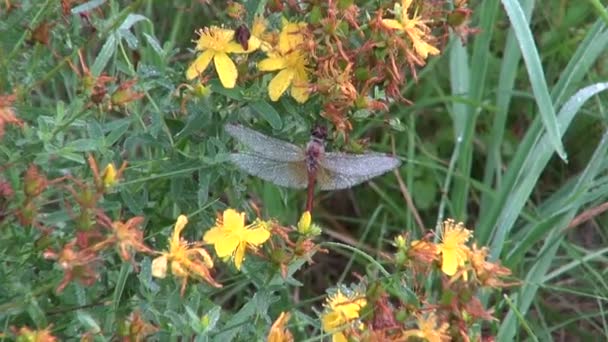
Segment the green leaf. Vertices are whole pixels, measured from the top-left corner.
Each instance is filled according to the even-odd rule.
[[[218,79],[211,79],[208,84],[210,87],[212,91],[212,93],[217,93],[225,96],[234,100],[238,100],[239,101],[243,100],[243,96],[241,88],[237,86],[237,87],[230,89],[228,89],[223,87]]]
[[[250,105],[252,109],[261,115],[263,119],[269,123],[273,129],[281,129],[282,123],[281,117],[274,107],[267,102],[263,100],[259,101],[253,102]]]
[[[102,146],[102,140],[98,139],[88,139],[77,139],[72,141],[65,145],[65,148],[78,152],[84,152],[95,151],[99,150]]]
[[[214,340],[219,341],[232,341],[241,330],[249,329],[253,329],[252,322],[256,316],[263,316],[267,315],[267,312],[270,305],[275,302],[279,298],[264,290],[259,290],[245,305],[226,322],[225,329],[229,329],[221,333],[214,337]]]
[[[110,59],[114,54],[116,50],[117,44],[117,39],[115,34],[110,34],[107,39],[97,56],[94,63],[91,68],[92,75],[96,77],[100,75],[103,70],[106,66]]]

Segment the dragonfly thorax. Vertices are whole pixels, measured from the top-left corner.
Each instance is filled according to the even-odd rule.
[[[311,139],[307,145],[305,152],[306,154],[306,162],[307,170],[309,174],[314,174],[317,172],[319,165],[319,161],[323,156],[325,152],[325,141],[314,136],[311,136]]]
[[[314,126],[311,131],[311,137],[309,142],[306,148],[306,158],[307,170],[309,175],[313,175],[317,172],[319,164],[319,160],[323,155],[325,151],[325,140],[327,136],[327,131],[326,127],[320,125]]]

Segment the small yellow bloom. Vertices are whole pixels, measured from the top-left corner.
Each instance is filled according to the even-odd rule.
[[[408,248],[407,245],[407,241],[405,236],[403,235],[399,235],[394,238],[394,245],[397,249],[401,249],[405,250]]]
[[[354,293],[348,296],[338,290],[334,295],[330,295],[326,300],[325,306],[327,311],[321,318],[324,331],[332,334],[332,342],[347,341],[347,338],[344,332],[347,324],[358,318],[360,311],[367,303],[366,299],[359,293]]]
[[[437,318],[435,313],[430,313],[425,317],[421,315],[417,314],[417,324],[419,329],[413,329],[405,331],[402,336],[403,340],[407,341],[411,337],[417,337],[425,340],[429,342],[436,342],[449,341],[450,337],[446,333],[449,327],[449,323],[444,323],[439,327],[437,327]]]
[[[223,214],[223,219],[217,221],[215,226],[205,233],[203,240],[209,244],[213,244],[218,257],[225,259],[225,258],[234,257],[235,267],[240,270],[245,254],[247,247],[254,249],[270,238],[270,233],[265,227],[265,223],[261,221],[257,220],[251,225],[245,226],[245,213],[239,213],[233,209],[226,209]]]
[[[188,277],[197,276],[201,278],[213,286],[218,287],[222,286],[211,277],[210,270],[213,266],[213,261],[209,254],[198,244],[193,244],[183,240],[180,237],[182,231],[188,222],[186,215],[180,215],[177,220],[175,226],[171,239],[169,241],[169,251],[154,259],[152,263],[152,276],[159,278],[166,278],[168,262],[171,262],[171,271],[176,277],[183,278],[182,291],[183,294]]]
[[[234,41],[235,31],[214,26],[208,28],[204,28],[197,31],[200,37],[197,42],[196,49],[202,52],[189,67],[186,72],[186,76],[188,80],[194,79],[204,71],[213,59],[217,73],[222,84],[226,88],[234,88],[238,75],[236,66],[227,54],[232,53],[251,53],[260,46],[250,42],[248,50],[245,50],[238,42]]]
[[[430,35],[430,29],[415,11],[411,17],[408,13],[412,4],[413,0],[402,0],[400,11],[397,11],[398,19],[382,19],[382,23],[388,28],[400,31],[405,32],[411,41],[413,47],[416,52],[423,60],[427,59],[428,55],[435,55],[439,54],[440,50],[428,43],[425,39],[429,40],[426,36]]]
[[[291,95],[298,103],[304,103],[309,97],[308,85],[309,81],[308,57],[303,47],[304,37],[301,31],[305,25],[296,23],[285,23],[279,37],[278,46],[276,50],[268,53],[268,57],[258,63],[258,68],[262,71],[275,71],[280,70],[278,74],[272,79],[268,86],[269,95],[272,101],[277,101],[284,92],[291,86]]]
[[[270,329],[267,340],[269,342],[293,342],[293,337],[290,331],[285,328],[285,325],[290,318],[290,314],[286,312],[282,312],[273,324]]]
[[[302,50],[302,45],[305,40],[305,36],[303,33],[306,28],[306,23],[301,22],[299,23],[292,23],[284,20],[282,29],[279,35],[278,49],[280,53],[287,53],[291,52],[295,50]]]
[[[308,85],[309,81],[307,63],[307,58],[303,52],[298,51],[294,51],[285,55],[279,54],[269,54],[270,57],[263,60],[258,63],[258,68],[262,71],[275,71],[280,70],[278,74],[272,79],[268,86],[269,97],[273,101],[277,101],[284,92],[291,86],[291,95],[297,102],[302,103],[306,102],[309,96]]]
[[[116,168],[113,163],[109,163],[105,168],[102,174],[102,180],[105,188],[108,188],[114,185],[118,182],[117,172]]]
[[[301,234],[305,234],[309,231],[311,224],[311,220],[312,220],[310,211],[305,211],[301,216],[301,217],[298,222],[297,226],[298,230]]]
[[[441,254],[442,258],[442,270],[446,275],[451,276],[457,272],[458,267],[462,267],[468,259],[469,251],[469,247],[465,245],[471,235],[471,231],[465,228],[462,223],[456,223],[453,219],[449,219],[443,222],[443,230],[442,243],[437,245],[437,254]]]
[[[262,51],[267,52],[271,50],[272,46],[270,42],[272,41],[272,35],[266,32],[267,30],[267,22],[264,18],[260,16],[256,16],[253,21],[252,25],[250,43],[257,44]]]

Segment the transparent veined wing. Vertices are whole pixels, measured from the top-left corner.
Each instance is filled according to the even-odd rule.
[[[367,177],[367,179],[378,176],[398,167],[401,163],[399,159],[391,156],[379,153],[352,154],[337,152],[327,152],[320,161],[320,166],[332,172],[353,177]]]
[[[373,178],[381,174],[367,174],[363,175],[351,174],[346,174],[332,171],[328,169],[320,168],[317,173],[316,178],[316,186],[321,190],[337,190],[346,189],[355,186]]]
[[[253,153],[234,153],[230,155],[230,160],[235,164],[243,171],[251,175],[256,176],[280,186],[299,189],[306,188],[308,183],[308,177],[304,161],[287,162],[266,158],[265,156]]]
[[[254,152],[268,159],[287,162],[294,162],[304,160],[305,156],[303,149],[291,143],[270,137],[248,128],[241,125],[231,124],[225,124],[225,131],[239,142],[246,146]]]
[[[316,177],[316,186],[321,190],[337,190],[349,188],[364,182],[370,178],[365,176],[351,176],[333,172],[327,169],[320,168],[317,172]]]

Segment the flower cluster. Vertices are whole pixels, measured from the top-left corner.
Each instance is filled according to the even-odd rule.
[[[297,20],[281,18],[281,28],[274,32],[269,26],[266,18],[254,17],[250,31],[244,24],[235,29],[213,26],[198,30],[198,38],[195,49],[200,53],[187,69],[185,77],[189,80],[199,77],[204,84],[208,76],[200,77],[212,63],[221,83],[226,88],[234,88],[238,82],[244,86],[253,86],[258,83],[246,82],[260,77],[260,73],[248,72],[255,66],[258,71],[275,73],[268,83],[267,91],[271,101],[277,101],[287,90],[297,102],[304,103],[315,93],[323,108],[321,115],[331,121],[339,132],[347,134],[351,129],[349,115],[359,110],[375,111],[387,109],[392,100],[407,102],[401,94],[402,88],[410,78],[417,79],[417,69],[424,66],[429,57],[440,54],[440,48],[448,31],[457,25],[461,33],[467,31],[467,20],[454,21],[454,12],[445,11],[445,1],[424,1],[402,0],[389,9],[381,7],[376,9],[375,13],[359,8],[355,3],[337,1],[313,2],[308,6],[293,8],[300,14]],[[281,2],[267,8],[268,19],[276,13],[285,9]],[[244,11],[231,11],[239,21],[243,21]],[[260,59],[247,57],[259,51]],[[459,6],[463,11],[466,7],[466,3]],[[467,8],[467,17],[471,14]]]
[[[320,319],[323,331],[332,336],[332,341],[337,342],[354,340],[375,341],[406,341],[425,340],[429,341],[468,340],[475,335],[473,327],[481,321],[495,320],[490,310],[485,310],[477,296],[477,289],[482,287],[497,288],[517,285],[517,282],[506,282],[502,279],[510,275],[510,270],[498,264],[487,261],[487,249],[467,244],[473,233],[461,224],[450,219],[443,222],[441,242],[437,243],[431,242],[430,235],[422,239],[409,242],[404,234],[394,238],[397,252],[392,260],[397,268],[394,277],[403,281],[405,286],[413,291],[406,295],[397,295],[399,290],[395,290],[393,280],[387,283],[375,280],[373,284],[366,286],[365,281],[351,289],[343,286],[329,290]],[[277,341],[276,336],[291,336],[289,331],[284,328],[286,314],[282,313],[273,326],[281,326],[271,330],[269,337]],[[439,292],[434,294],[429,293],[427,284],[435,270],[440,270],[443,275]]]

